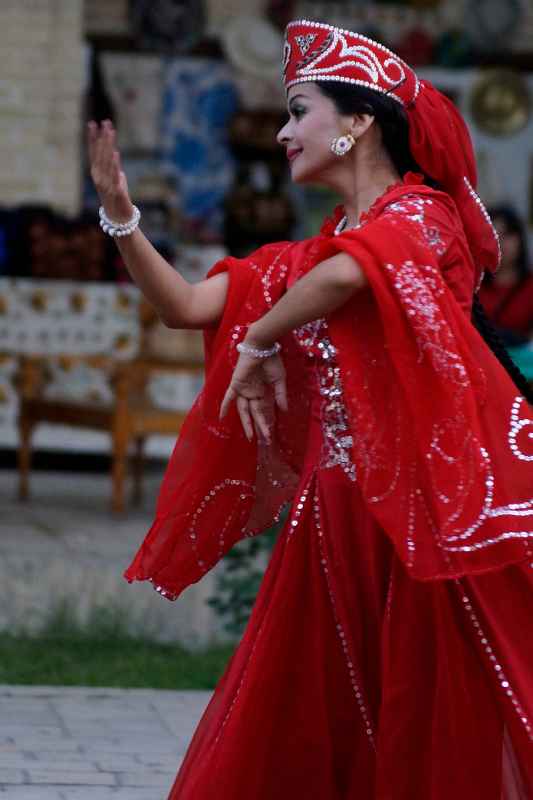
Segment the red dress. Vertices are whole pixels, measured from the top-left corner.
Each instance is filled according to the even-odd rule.
[[[370,287],[337,315],[302,326],[284,344],[293,403],[288,429],[278,420],[279,453],[253,452],[257,492],[251,492],[245,443],[233,461],[219,429],[220,451],[210,451],[222,477],[196,506],[186,506],[176,469],[192,458],[193,448],[179,443],[163,486],[158,517],[126,576],[130,579],[150,579],[171,598],[208,568],[236,539],[259,530],[266,511],[293,495],[289,517],[277,542],[244,635],[198,727],[169,796],[169,800],[272,800],[279,797],[312,800],[523,800],[533,799],[533,576],[531,551],[533,479],[522,435],[532,425],[510,384],[495,403],[497,415],[507,401],[514,410],[511,423],[520,428],[507,454],[499,437],[509,420],[487,424],[484,379],[504,378],[471,329],[467,313],[475,277],[460,224],[444,197],[418,187],[391,188],[373,207],[358,230],[333,236],[339,214],[309,247],[281,247],[267,252],[269,268],[259,269],[263,254],[246,263],[261,276],[260,290],[275,302],[277,280],[289,285],[331,251],[346,250],[363,263]],[[183,437],[190,444],[213,419],[209,388]],[[234,270],[229,291],[242,279],[243,261],[218,267]],[[380,252],[392,234],[395,244],[392,264]],[[258,311],[248,290],[238,308]],[[405,312],[388,308],[395,291]],[[389,329],[374,322],[388,312]],[[224,336],[237,338],[234,325],[228,325]],[[232,450],[235,454],[238,429],[234,420]],[[512,480],[499,479],[512,466]],[[472,351],[483,368],[469,362]],[[221,398],[214,390],[213,411]]]

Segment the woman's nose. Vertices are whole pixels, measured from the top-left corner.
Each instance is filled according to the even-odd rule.
[[[277,142],[281,145],[285,145],[289,142],[291,138],[288,129],[289,123],[286,123],[280,130],[277,135]]]

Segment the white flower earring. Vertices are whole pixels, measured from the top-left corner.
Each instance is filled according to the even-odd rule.
[[[356,139],[350,134],[346,134],[337,138],[336,138],[331,141],[331,150],[335,155],[339,156],[343,156],[351,150],[356,143]]]

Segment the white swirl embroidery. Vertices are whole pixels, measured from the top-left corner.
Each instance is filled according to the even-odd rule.
[[[520,396],[515,398],[511,412],[511,425],[509,433],[509,444],[514,456],[519,460],[528,461],[533,461],[533,451],[529,456],[521,450],[517,443],[518,436],[526,427],[531,426],[532,430],[528,435],[528,438],[533,440],[533,419],[525,417],[520,420],[520,407],[525,401],[524,397]]]
[[[386,82],[393,86],[404,80],[406,76],[405,71],[400,61],[392,57],[386,59],[382,65],[377,55],[370,48],[363,45],[349,46],[344,36],[334,30],[331,46],[313,60],[298,70],[298,75],[305,75],[312,72],[318,78],[317,72],[325,74],[350,66],[360,69],[368,75],[372,83],[377,84],[380,77]],[[335,66],[323,67],[316,66],[329,56],[337,47],[340,42],[340,48]],[[391,67],[397,71],[397,76],[392,76],[385,71]],[[352,55],[356,59],[349,59]]]

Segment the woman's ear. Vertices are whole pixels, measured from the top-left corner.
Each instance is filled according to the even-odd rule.
[[[350,117],[350,133],[357,139],[364,135],[371,127],[375,120],[375,116],[368,114],[355,114]]]

